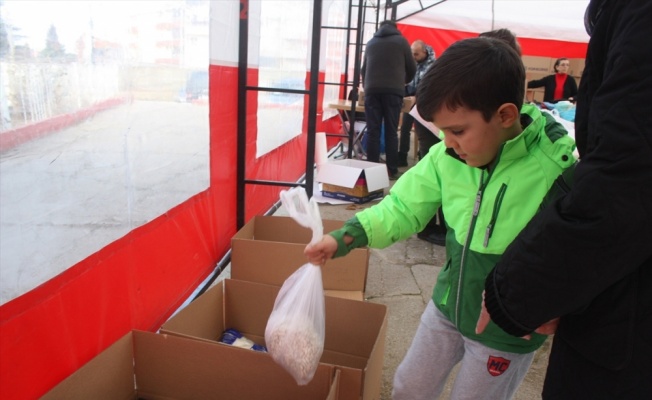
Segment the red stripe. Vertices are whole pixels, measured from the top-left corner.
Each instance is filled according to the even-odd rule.
[[[517,38],[521,47],[523,55],[534,56],[557,58],[561,57],[574,58],[585,58],[588,43],[582,43],[544,39],[522,38]],[[459,40],[471,37],[477,37],[479,33],[452,30],[425,28],[427,27],[399,24],[399,28],[410,43],[418,39],[424,40],[428,44],[432,46],[438,56],[440,54],[453,43]]]
[[[58,116],[42,121],[4,132],[0,136],[0,151],[4,151],[31,140],[38,138],[65,128],[85,119],[101,111],[117,106],[126,102],[131,101],[131,99],[126,97],[120,97],[106,100],[89,107],[76,112]]]
[[[155,331],[182,303],[213,269],[229,248],[231,238],[236,231],[237,103],[237,67],[210,66],[210,187],[147,224],[134,230],[45,283],[0,307],[0,399],[31,399],[40,397],[62,380],[132,329]],[[251,92],[248,98],[247,178],[260,179],[296,180],[305,170],[305,134],[260,159],[255,159],[256,109],[256,94]],[[275,202],[282,187],[249,185],[246,191],[246,218],[265,212]],[[249,70],[249,83],[257,82],[257,71]],[[325,128],[318,110],[318,130]]]
[[[237,79],[224,80],[224,74],[238,76],[232,68],[216,68],[210,70],[213,81],[221,80],[220,87],[211,100],[211,184],[210,188],[107,246],[46,283],[0,307],[0,398],[31,399],[39,397],[131,329],[156,330],[212,270],[230,246],[230,238],[235,232],[235,224],[236,134],[234,122],[224,123],[224,116],[235,122],[236,107],[232,99],[236,98]],[[220,160],[219,167],[215,167],[215,160]]]

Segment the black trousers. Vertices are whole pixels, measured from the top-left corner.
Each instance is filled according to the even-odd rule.
[[[403,102],[403,97],[392,94],[367,94],[365,97],[365,114],[367,125],[367,160],[373,162],[380,162],[380,142],[381,128],[384,123],[384,131],[386,162],[387,168],[390,174],[396,174],[398,171],[398,137],[397,133],[399,118]]]
[[[410,150],[410,146],[411,130],[415,120],[409,113],[403,113],[402,123],[400,128],[399,149],[399,153],[403,153],[407,154]]]
[[[422,159],[428,152],[431,147],[441,141],[441,139],[422,124],[415,120],[414,122],[415,126],[415,130],[419,143],[419,159]],[[422,232],[425,233],[438,232],[442,233],[446,231],[444,214],[441,208],[439,208],[438,212],[427,225]]]
[[[604,368],[589,361],[570,346],[561,337],[555,337],[552,347],[545,379],[542,398],[546,400],[575,400],[579,399],[604,400],[624,399],[629,400],[648,399],[652,398],[652,369],[650,358],[649,340],[638,340],[633,353],[631,362],[623,369],[616,371]],[[651,332],[644,332],[645,336]]]
[[[410,149],[410,138],[412,126],[414,125],[415,131],[419,144],[418,155],[421,160],[432,146],[440,141],[439,137],[433,133],[408,113],[404,113],[400,130],[399,153],[409,153]]]

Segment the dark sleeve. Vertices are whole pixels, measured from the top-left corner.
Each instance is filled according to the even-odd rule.
[[[566,80],[564,98],[569,99],[567,98],[574,97],[577,95],[578,89],[577,84],[575,78],[569,75],[568,75]]]
[[[413,79],[416,73],[416,63],[412,55],[411,48],[407,40],[405,42],[407,47],[406,48],[405,54],[406,76],[405,82],[406,84],[410,83]]]
[[[527,88],[536,88],[543,87],[546,85],[546,81],[547,77],[544,77],[544,78],[536,80],[532,80],[527,83]]]
[[[556,317],[585,312],[596,304],[610,304],[601,300],[624,280],[635,279],[642,265],[652,257],[652,116],[649,107],[649,97],[652,92],[652,53],[649,48],[652,26],[646,19],[652,11],[652,5],[647,2],[617,3],[612,5],[626,10],[596,26],[587,55],[587,71],[582,78],[576,121],[577,126],[586,126],[586,152],[576,168],[573,185],[568,194],[562,196],[536,215],[508,248],[485,282],[485,301],[492,320],[509,333],[520,336]],[[608,306],[594,312],[602,314],[611,312]],[[586,114],[582,117],[580,106]]]

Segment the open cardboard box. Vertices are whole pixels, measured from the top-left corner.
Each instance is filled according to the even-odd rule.
[[[232,237],[231,272],[232,279],[268,284],[280,287],[289,276],[307,262],[304,250],[312,236],[311,230],[301,226],[290,217],[272,216],[255,216]],[[369,248],[360,248],[350,252],[347,256],[329,260],[322,269],[322,280],[326,294],[341,297],[359,300],[363,300],[368,270]],[[322,220],[325,234],[343,226],[343,221]]]
[[[333,366],[340,372],[338,399],[343,400],[379,400],[380,393],[387,321],[387,309],[384,305],[326,296],[325,301],[326,322],[325,347],[320,363]],[[280,287],[230,279],[226,279],[215,285],[165,323],[159,332],[204,341],[233,353],[231,361],[235,365],[247,365],[248,359],[238,359],[245,353],[255,351],[231,346],[218,342],[222,332],[230,328],[237,329],[246,337],[258,344],[265,345],[264,334],[266,326]],[[258,365],[248,364],[252,370],[258,369]],[[259,353],[259,354],[273,360],[269,354]],[[310,400],[316,397],[303,397]]]
[[[221,399],[225,400],[242,399],[320,399],[337,400],[339,388],[339,372],[332,365],[320,364],[312,381],[304,386],[298,386],[287,372],[277,365],[268,354],[242,349],[238,353],[229,348],[173,335],[158,334],[134,330],[123,337],[60,383],[42,398],[46,400],[63,399],[105,399],[109,400],[124,399]]]
[[[317,170],[316,181],[322,183],[322,196],[349,201],[360,204],[383,197],[385,188],[389,187],[389,178],[386,165],[382,163],[377,163],[353,159],[345,159],[341,160],[331,160],[318,166]]]

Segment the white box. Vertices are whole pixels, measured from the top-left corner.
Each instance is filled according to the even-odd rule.
[[[325,197],[331,197],[361,203],[369,201],[376,198],[382,197],[384,189],[389,187],[389,178],[386,165],[382,163],[376,163],[352,159],[346,159],[342,160],[330,161],[318,167],[316,180],[326,186],[322,192]]]

